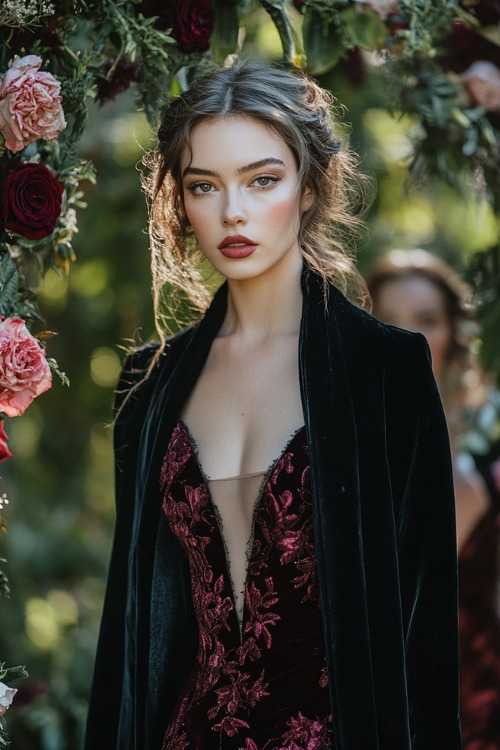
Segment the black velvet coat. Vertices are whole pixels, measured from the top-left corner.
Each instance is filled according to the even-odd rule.
[[[336,750],[459,750],[457,613],[454,504],[447,432],[424,337],[383,325],[348,301],[332,286],[326,308],[320,279],[306,270],[302,280],[304,302],[299,345],[300,383],[309,448],[316,551]],[[119,416],[115,429],[117,510],[116,529],[87,726],[86,750],[161,750],[164,729],[197,652],[197,634],[190,594],[189,570],[183,551],[171,533],[162,512],[159,485],[160,469],[171,431],[200,372],[225,314],[227,290],[223,285],[202,321],[173,338],[152,377],[138,388]],[[141,378],[153,347],[145,347],[126,361],[121,386],[122,393]]]

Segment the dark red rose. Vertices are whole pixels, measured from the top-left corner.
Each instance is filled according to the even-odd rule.
[[[172,0],[166,3],[161,0],[145,0],[136,7],[138,11],[142,13],[145,17],[158,16],[155,27],[161,30],[172,29],[171,36],[176,40],[178,48],[185,53],[205,52],[208,48],[210,37],[214,27],[215,15],[211,5],[211,0]]]
[[[96,99],[101,105],[110,100],[114,100],[116,96],[125,91],[130,87],[131,83],[139,80],[139,73],[140,67],[138,63],[133,62],[126,56],[121,56],[115,66],[113,60],[107,61],[103,67],[97,73],[97,90]]]
[[[305,6],[304,0],[293,0],[293,4],[296,9],[300,12],[304,12],[305,10],[304,4]]]
[[[2,216],[4,225],[7,230],[18,233],[29,239],[39,239],[49,236],[54,230],[57,220],[61,213],[63,186],[44,165],[25,163],[10,172],[5,182],[2,199]]]

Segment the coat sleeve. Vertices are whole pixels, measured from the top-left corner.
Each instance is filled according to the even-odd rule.
[[[127,397],[133,387],[143,379],[150,359],[155,350],[155,345],[148,345],[126,358],[116,393],[114,434],[116,514],[114,537],[91,691],[85,742],[85,750],[116,750],[125,653],[125,613],[127,597],[127,582],[128,560],[134,512],[134,495],[136,466],[141,420],[147,395],[152,387],[148,380]]]
[[[442,407],[432,372],[427,344],[422,335],[408,337],[394,357],[386,377],[387,441],[396,517],[399,570],[412,750],[456,750],[460,749],[457,587],[457,564],[454,498],[449,439]]]

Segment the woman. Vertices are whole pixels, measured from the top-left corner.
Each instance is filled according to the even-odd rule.
[[[198,748],[385,750],[459,749],[456,620],[456,567],[451,476],[446,428],[423,337],[383,326],[342,294],[361,285],[344,248],[356,222],[351,206],[356,177],[353,158],[333,133],[328,95],[306,77],[251,61],[201,77],[165,110],[149,182],[153,263],[157,303],[166,284],[180,287],[193,303],[203,301],[195,273],[194,255],[198,249],[225,279],[200,321],[161,344],[140,349],[125,363],[115,424],[117,513],[116,530],[88,722],[87,748]]]
[[[498,568],[500,496],[486,471],[484,480],[470,456],[459,449],[467,425],[463,414],[478,408],[483,397],[482,380],[472,354],[470,340],[471,311],[469,290],[451,269],[441,260],[422,250],[405,251],[391,251],[374,265],[368,279],[374,314],[383,321],[411,331],[418,331],[426,336],[431,352],[434,373],[441,393],[450,430],[456,505],[457,537],[459,556],[459,602],[461,689],[461,720],[464,750],[496,750],[500,745],[500,619],[498,613]]]

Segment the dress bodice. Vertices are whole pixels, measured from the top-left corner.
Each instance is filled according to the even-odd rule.
[[[247,552],[247,566],[241,611],[238,615],[224,540],[216,505],[186,426],[180,421],[173,430],[163,465],[161,477],[164,511],[171,529],[185,550],[190,567],[191,589],[199,636],[198,654],[191,674],[185,684],[164,737],[163,750],[182,750],[186,748],[228,750],[330,750],[334,745],[321,620],[321,611],[317,587],[306,434],[304,427],[291,438],[283,452],[259,482]]]

